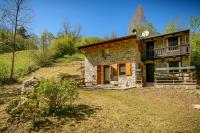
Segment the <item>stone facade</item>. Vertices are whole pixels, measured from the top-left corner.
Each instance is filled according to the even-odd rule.
[[[85,51],[85,57],[86,55],[85,62],[85,81],[88,82],[97,82],[97,65],[101,65],[103,71],[103,66],[105,65],[109,65],[127,63],[131,63],[132,72],[131,76],[124,75],[120,76],[118,72],[118,80],[117,82],[118,86],[123,87],[134,87],[135,85],[135,76],[136,62],[141,59],[138,56],[139,51],[137,49],[136,40],[134,39],[132,39],[128,42],[121,42],[118,44],[113,44],[103,45],[98,47],[90,48],[86,50]],[[105,57],[102,56],[102,51],[105,49],[109,49],[109,55]],[[103,76],[104,78],[103,72],[101,75],[102,79],[101,84],[104,84],[104,81]],[[116,80],[114,83],[116,84]]]
[[[155,37],[151,37],[139,40],[136,36],[131,38],[125,39],[120,39],[116,41],[106,42],[101,43],[101,45],[97,45],[81,48],[86,57],[85,60],[85,82],[93,82],[97,83],[99,75],[97,75],[99,66],[101,70],[100,78],[100,82],[97,84],[105,84],[104,79],[104,66],[109,64],[109,67],[114,66],[114,64],[124,64],[128,63],[131,64],[131,75],[120,75],[118,69],[117,76],[117,81],[110,80],[110,85],[117,86],[121,88],[141,87],[142,85],[146,83],[146,77],[147,79],[146,70],[146,64],[154,64],[154,69],[159,68],[169,68],[169,63],[172,61],[178,61],[180,67],[190,66],[190,55],[189,53],[181,55],[176,55],[168,56],[168,53],[164,55],[163,57],[159,58],[147,59],[143,60],[142,55],[146,52],[147,48],[147,42],[153,41],[154,49],[152,50],[159,49],[164,49],[168,52],[169,42],[169,38],[174,37],[178,39],[176,39],[177,45],[174,47],[179,47],[171,52],[182,52],[181,48],[190,48],[188,47],[180,47],[184,45],[189,46],[189,34],[188,30],[183,32],[178,32],[176,33],[163,35]],[[169,86],[167,85],[157,84],[157,86],[164,88]],[[189,79],[190,78],[184,79],[183,78],[184,82]],[[106,51],[106,55],[104,55],[104,51]],[[180,84],[180,88],[184,86]],[[190,88],[194,88],[192,84]],[[172,87],[177,85],[170,84],[172,85]],[[138,85],[138,78],[140,82]],[[154,74],[152,77],[155,79]],[[137,73],[140,72],[140,74]]]

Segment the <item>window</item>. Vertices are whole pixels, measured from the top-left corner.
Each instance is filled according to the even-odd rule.
[[[178,37],[172,37],[168,39],[168,46],[170,47],[174,47],[178,46]]]
[[[118,65],[117,64],[113,64],[111,67],[111,80],[113,81],[117,81],[118,79]]]
[[[124,64],[119,64],[119,75],[125,75],[126,73],[126,65]]]
[[[177,67],[179,67],[179,61],[172,61],[168,62],[170,68]],[[179,70],[171,70],[168,72],[179,72]]]

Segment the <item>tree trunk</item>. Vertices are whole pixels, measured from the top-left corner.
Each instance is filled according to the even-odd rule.
[[[21,0],[18,4],[17,2],[17,6],[16,13],[14,27],[15,25],[14,34],[13,40],[12,53],[12,64],[11,68],[10,79],[13,79],[14,71],[15,56],[16,41],[16,35],[18,23],[18,16],[21,3]]]

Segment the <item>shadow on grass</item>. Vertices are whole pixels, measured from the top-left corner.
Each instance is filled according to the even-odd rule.
[[[99,110],[101,110],[101,107],[98,106],[94,107],[83,104],[81,104],[79,105],[67,106],[67,107],[57,110],[58,111],[49,110],[48,115],[46,118],[47,119],[39,119],[35,121],[32,122],[33,126],[34,127],[30,129],[33,131],[37,131],[41,130],[41,129],[46,131],[50,130],[54,130],[60,128],[61,128],[62,125],[66,124],[67,121],[71,121],[72,119],[76,121],[78,123],[82,121],[82,120],[86,120],[93,115]],[[56,116],[60,119],[52,119],[52,115],[55,116]],[[67,118],[69,119],[66,119]]]
[[[79,105],[69,106],[62,109],[56,112],[55,115],[61,118],[61,117],[68,118],[72,118],[77,120],[78,121],[85,120],[92,115],[93,115],[99,110],[101,110],[101,108],[102,107],[98,106],[93,107],[88,105],[82,104]]]

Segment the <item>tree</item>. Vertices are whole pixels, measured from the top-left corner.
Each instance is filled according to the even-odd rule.
[[[80,35],[81,31],[81,26],[72,27],[70,23],[68,21],[64,21],[66,22],[63,22],[63,28],[62,26],[63,30],[62,31],[58,33],[58,37],[63,37],[63,38],[67,36],[68,35],[72,35],[70,36],[74,37],[74,39],[80,39],[81,37],[81,33]]]
[[[72,55],[76,53],[77,51],[76,45],[77,46],[78,46],[80,41],[81,41],[81,36],[80,31],[81,33],[81,28],[80,26],[74,27],[71,26],[69,22],[64,22],[63,25],[61,33],[60,31],[59,33],[55,39],[51,47],[51,49],[55,51],[56,55],[56,57],[61,57],[67,54],[68,55]]]
[[[27,32],[27,31],[23,25],[22,28],[21,26],[18,30],[17,28],[17,34],[23,37],[23,38],[27,38],[28,37]]]
[[[131,34],[133,29],[140,25],[144,25],[145,21],[146,23],[146,18],[145,18],[143,10],[141,6],[142,5],[138,5],[137,9],[132,20],[130,24],[129,30],[129,34]]]
[[[43,52],[43,53],[47,52],[48,47],[50,46],[54,37],[52,33],[47,31],[46,31],[42,33],[41,38],[41,48]]]
[[[150,33],[150,35],[154,35],[157,34],[157,30],[154,27],[152,23],[146,20],[143,10],[141,6],[142,5],[138,5],[137,9],[132,20],[131,21],[130,26],[129,24],[128,34],[131,35],[134,28],[135,29],[137,30],[137,34],[140,35],[141,35],[144,30],[148,30]]]
[[[189,23],[190,27],[194,33],[195,32],[200,28],[200,18],[196,17],[190,17]]]
[[[178,17],[174,20],[169,22],[166,27],[165,29],[165,33],[169,33],[179,31],[183,29],[183,27]]]
[[[191,17],[189,21],[190,29],[191,27],[192,33],[190,35],[191,51],[191,65],[192,65],[196,66],[197,74],[198,81],[200,78],[200,60],[199,62],[200,54],[200,33],[197,32],[197,31],[200,27],[200,18],[195,17]]]
[[[56,53],[56,57],[63,57],[65,55],[71,55],[75,54],[77,50],[76,47],[78,44],[80,40],[76,39],[75,37],[70,34],[69,33],[66,37],[62,37],[56,38],[50,48],[52,50]]]
[[[11,69],[10,78],[13,79],[14,71],[15,56],[16,46],[16,41],[17,31],[19,26],[23,26],[27,23],[30,18],[29,19],[27,18],[29,13],[28,12],[27,13],[28,9],[26,6],[25,0],[7,0],[4,4],[2,10],[2,18],[6,24],[9,24],[12,32],[12,63]]]

